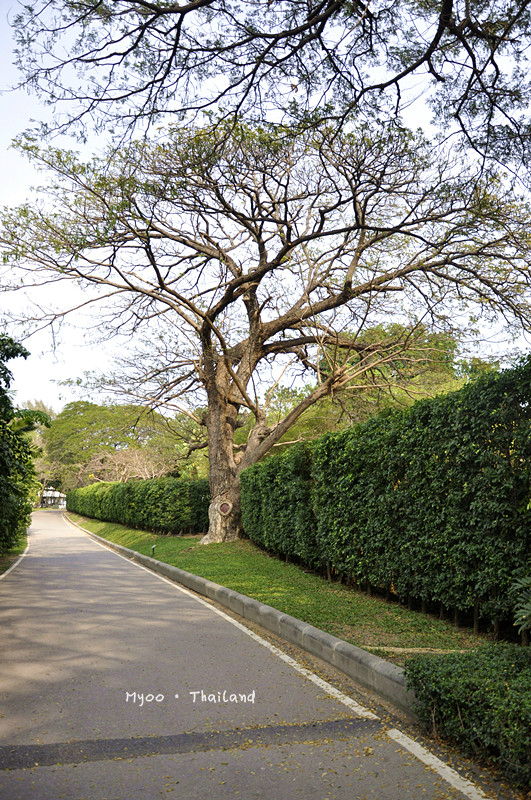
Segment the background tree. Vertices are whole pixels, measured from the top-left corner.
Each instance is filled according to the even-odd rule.
[[[47,475],[47,482],[64,491],[99,481],[123,481],[133,478],[151,478],[180,473],[197,474],[197,466],[183,463],[190,447],[184,441],[175,423],[142,406],[109,404],[101,405],[86,401],[76,401],[68,404],[53,420],[50,427],[42,434],[44,457],[42,467]]]
[[[528,0],[475,0],[417,0],[407,3],[392,0],[309,2],[305,0],[248,0],[228,5],[217,0],[178,3],[140,0],[53,0],[39,0],[26,6],[13,18],[19,64],[31,89],[38,89],[50,104],[66,101],[61,123],[99,120],[107,131],[115,125],[153,122],[165,114],[219,108],[264,119],[275,109],[294,120],[333,118],[339,123],[353,113],[376,109],[386,115],[417,100],[419,94],[431,96],[438,122],[461,129],[466,143],[506,161],[513,155],[525,162],[528,155],[530,82],[529,43],[531,24]]]
[[[460,358],[458,341],[450,335],[440,332],[431,333],[420,324],[415,332],[416,344],[410,347],[402,360],[398,358],[358,377],[352,386],[346,385],[339,394],[326,397],[307,410],[278,444],[279,447],[286,443],[316,438],[327,432],[365,421],[383,409],[404,407],[412,404],[417,400],[456,390],[462,386],[468,374],[470,360]],[[272,394],[269,404],[268,422],[273,425],[300,402],[311,387],[279,386]],[[397,323],[384,323],[360,332],[358,341],[367,345],[395,339],[403,340],[411,329]],[[350,363],[353,368],[359,357],[355,354],[350,354]],[[321,364],[322,372],[326,373],[328,360],[323,358]],[[483,359],[474,356],[473,363],[485,364]]]
[[[382,365],[383,376],[376,370],[360,375],[353,386],[346,385],[340,393],[325,397],[307,410],[275,446],[280,447],[297,441],[315,438],[327,432],[365,420],[385,408],[409,405],[418,399],[458,389],[469,376],[489,367],[488,362],[476,356],[471,359],[460,359],[458,341],[446,333],[430,333],[420,324],[415,336],[418,349],[416,358],[414,346],[403,361],[396,359],[390,366]],[[116,395],[123,400],[130,398],[146,400],[145,386],[131,383],[132,360],[121,359],[121,374],[103,375],[96,373],[86,373],[82,384],[86,392],[96,391]],[[182,414],[178,414],[172,425],[172,436],[176,435],[175,425],[177,421],[179,441],[188,443],[188,449],[180,469],[194,475],[203,475],[208,463],[208,447],[200,428],[194,421]],[[301,385],[294,374],[292,386],[280,383],[268,393],[266,421],[269,426],[274,426],[316,388],[316,382]],[[395,323],[379,325],[361,332],[357,337],[360,342],[374,344],[379,341],[401,340],[406,338],[411,329]],[[254,414],[244,411],[240,416],[234,436],[235,448],[244,447],[255,422]],[[144,353],[142,363],[160,364],[160,356],[149,350]],[[121,452],[128,459],[127,451],[120,451],[120,458],[108,460],[108,468],[112,470],[114,461],[121,461]],[[326,372],[326,359],[321,360],[321,371]],[[200,408],[194,412],[198,420],[203,416]],[[355,358],[351,353],[350,364],[354,365]]]
[[[505,317],[526,326],[530,324],[529,210],[495,174],[483,175],[446,155],[436,160],[430,143],[391,124],[373,124],[342,136],[308,132],[297,137],[276,127],[173,129],[167,141],[133,143],[108,162],[96,159],[82,164],[72,153],[27,147],[35,159],[55,172],[48,202],[53,210],[28,205],[5,215],[2,242],[12,288],[68,280],[81,281],[99,304],[99,328],[147,330],[149,350],[135,353],[128,365],[128,389],[144,396],[151,406],[164,405],[187,414],[206,429],[212,498],[209,541],[236,536],[240,530],[239,475],[268,452],[312,405],[347,386],[365,388],[367,374],[392,375],[391,365],[420,359],[426,327],[470,325],[472,308],[483,319]],[[268,408],[274,389],[294,376],[313,387],[286,415],[269,425]],[[392,319],[402,324],[391,335],[365,341],[363,331]],[[247,412],[254,419],[246,441],[235,448],[235,432]],[[192,411],[200,406],[208,409],[200,417]]]
[[[54,409],[41,400],[37,399],[32,401],[25,401],[24,406],[29,411],[37,411],[45,415],[46,424],[42,424],[36,423],[33,431],[28,434],[31,444],[33,455],[33,463],[37,479],[42,489],[49,488],[60,488],[60,483],[50,469],[50,465],[44,453],[44,434],[46,430],[53,422],[57,415]]]

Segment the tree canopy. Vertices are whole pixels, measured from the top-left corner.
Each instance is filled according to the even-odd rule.
[[[126,362],[129,388],[143,403],[165,405],[188,414],[204,427],[209,448],[210,480],[215,506],[233,509],[215,536],[237,530],[239,473],[270,450],[310,406],[333,393],[366,385],[367,374],[388,385],[396,371],[433,350],[425,338],[425,324],[447,330],[502,316],[527,327],[531,322],[529,208],[502,176],[467,163],[442,150],[435,154],[428,141],[391,123],[371,122],[343,135],[325,128],[299,133],[264,125],[174,127],[162,142],[133,142],[109,159],[80,160],[72,153],[25,143],[28,153],[55,176],[46,202],[5,213],[1,239],[8,268],[4,279],[24,288],[67,279],[82,283],[89,292],[86,302],[99,302],[99,329],[131,331],[146,344]],[[268,422],[268,406],[275,388],[287,378],[314,382],[299,403],[273,425]],[[234,435],[244,411],[255,420],[246,441],[235,447]],[[362,336],[363,332],[391,318],[401,323],[391,335]]]
[[[460,130],[467,144],[505,160],[516,157],[525,162],[528,153],[530,80],[530,6],[527,0],[478,1],[472,4],[464,0],[371,0],[312,2],[305,0],[246,0],[232,5],[219,0],[194,0],[180,4],[155,0],[35,0],[13,18],[18,59],[26,83],[54,105],[63,101],[63,114],[54,120],[59,127],[89,120],[105,127],[145,124],[177,112],[197,112],[213,109],[266,120],[279,112],[293,122],[335,119],[337,125],[354,113],[376,112],[385,117],[417,101],[420,95],[431,102],[437,121]]]
[[[0,414],[2,419],[8,422],[15,416],[15,410],[9,392],[13,376],[7,365],[8,361],[20,357],[26,358],[30,355],[25,347],[4,334],[0,334]]]

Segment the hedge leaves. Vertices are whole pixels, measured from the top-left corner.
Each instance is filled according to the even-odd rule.
[[[244,529],[253,541],[278,555],[295,559],[312,567],[332,569],[349,580],[396,594],[402,600],[437,603],[462,611],[473,610],[494,622],[511,617],[513,600],[509,590],[515,576],[529,565],[531,546],[531,513],[528,509],[531,480],[531,359],[510,370],[485,375],[457,392],[421,401],[403,412],[391,411],[340,433],[326,435],[310,445],[299,445],[248,469],[242,476],[242,504]]]
[[[206,532],[208,528],[208,508],[210,497],[208,480],[179,479],[168,477],[149,480],[132,480],[125,482],[99,483],[70,491],[67,495],[67,510],[86,516],[121,524],[131,527],[166,534],[189,534]]]

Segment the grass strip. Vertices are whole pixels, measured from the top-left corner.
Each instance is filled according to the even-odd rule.
[[[375,653],[401,666],[408,655],[408,650],[459,651],[475,648],[487,642],[487,637],[476,637],[471,630],[456,628],[449,622],[430,615],[408,610],[398,604],[334,583],[327,583],[324,579],[293,564],[288,564],[266,553],[247,540],[203,546],[199,544],[201,536],[172,536],[158,535],[68,513],[72,521],[108,540],[149,556],[155,544],[154,558],[230,588],[302,620],[346,641]]]
[[[0,574],[1,574],[8,570],[10,567],[25,550],[27,546],[27,535],[25,534],[20,537],[19,542],[0,557]]]

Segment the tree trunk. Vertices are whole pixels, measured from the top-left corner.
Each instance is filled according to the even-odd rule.
[[[201,541],[202,544],[208,544],[218,542],[232,541],[240,538],[243,532],[241,521],[241,510],[240,487],[239,483],[213,498],[209,508],[209,529],[207,534]]]
[[[474,633],[477,637],[479,634],[479,617],[480,607],[478,602],[476,601],[474,605],[474,615],[473,619],[474,629]]]
[[[216,371],[216,380],[209,388],[209,400],[206,424],[208,435],[209,457],[209,478],[211,498],[209,509],[209,529],[207,535],[200,541],[204,544],[232,541],[240,537],[243,532],[241,522],[241,493],[239,477],[240,469],[234,454],[234,432],[237,426],[238,407],[228,401],[228,377],[221,364]]]

